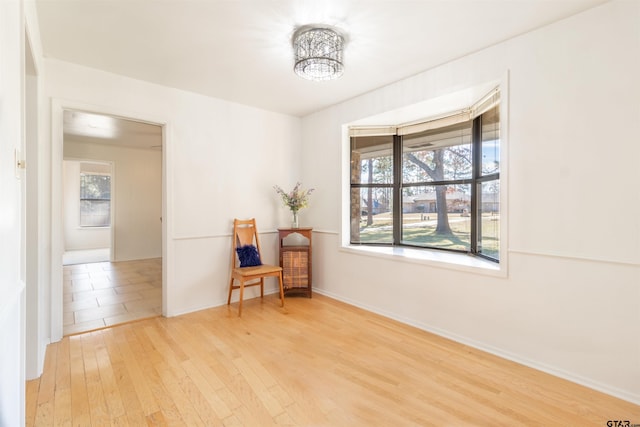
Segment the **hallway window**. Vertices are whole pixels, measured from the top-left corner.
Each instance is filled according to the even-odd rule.
[[[80,173],[80,227],[106,227],[110,226],[111,195],[111,176],[107,174],[100,174]]]

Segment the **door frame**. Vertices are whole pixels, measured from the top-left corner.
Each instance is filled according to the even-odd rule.
[[[170,163],[172,145],[171,140],[171,126],[168,120],[149,114],[131,112],[120,109],[86,104],[79,102],[53,98],[51,104],[51,240],[51,341],[56,342],[63,338],[63,278],[62,257],[64,249],[62,193],[62,172],[64,139],[63,118],[65,110],[74,110],[109,116],[156,125],[162,127],[162,240],[162,313],[165,317],[169,311],[168,304],[168,289],[170,289],[170,269],[173,251],[169,244],[168,234],[172,211],[170,204],[170,190],[167,184],[172,174]]]

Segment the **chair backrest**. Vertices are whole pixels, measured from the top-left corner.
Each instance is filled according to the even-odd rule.
[[[237,248],[246,245],[252,245],[256,246],[259,255],[262,257],[256,224],[255,217],[247,220],[234,219],[232,254],[233,266],[235,269],[238,265],[238,259],[236,251]]]

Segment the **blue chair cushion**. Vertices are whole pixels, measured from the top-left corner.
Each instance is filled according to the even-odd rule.
[[[244,267],[257,266],[262,265],[259,253],[257,249],[254,245],[245,245],[237,248],[236,251],[238,255],[240,262],[240,267]]]

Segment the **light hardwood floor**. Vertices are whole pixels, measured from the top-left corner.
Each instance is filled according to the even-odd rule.
[[[52,425],[102,426],[115,425],[260,426],[279,425],[312,426],[444,426],[477,425],[606,426],[608,420],[626,420],[640,424],[640,406],[632,404],[319,295],[312,298],[286,298],[284,310],[275,295],[267,295],[262,303],[259,299],[246,300],[242,318],[238,318],[235,304],[171,318],[159,317],[70,337],[48,346],[43,377],[27,383],[27,425],[47,426]]]

